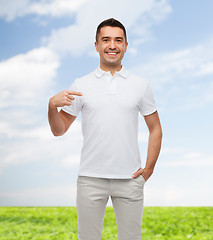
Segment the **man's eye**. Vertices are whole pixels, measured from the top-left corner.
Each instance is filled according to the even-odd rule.
[[[105,39],[102,41],[107,42],[108,42],[108,39]]]

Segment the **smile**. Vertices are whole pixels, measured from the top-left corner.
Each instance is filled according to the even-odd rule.
[[[108,55],[114,56],[118,54],[117,52],[106,52],[107,56]]]

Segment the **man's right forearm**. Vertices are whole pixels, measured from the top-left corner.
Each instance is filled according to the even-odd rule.
[[[53,106],[49,103],[48,110],[48,118],[51,129],[52,132],[54,136],[60,136],[64,134],[65,132],[65,124],[59,113],[57,109],[57,107]]]

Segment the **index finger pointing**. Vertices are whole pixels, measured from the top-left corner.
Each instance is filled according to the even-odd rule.
[[[73,95],[82,96],[83,94],[81,92],[73,91],[68,91],[68,94]]]

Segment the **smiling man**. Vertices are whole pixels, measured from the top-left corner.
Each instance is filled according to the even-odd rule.
[[[98,28],[97,32],[95,46],[98,53],[99,51],[100,59],[100,66],[102,70],[107,71],[111,71],[112,75],[113,75],[115,71],[120,71],[121,67],[121,61],[127,49],[128,41],[127,43],[126,35],[126,31],[124,34],[124,30],[118,27],[104,26],[106,27],[104,27],[100,29]]]
[[[152,174],[160,151],[162,135],[161,125],[155,105],[153,94],[149,84],[146,80],[129,72],[121,63],[128,46],[126,31],[123,25],[118,21],[112,18],[104,21],[97,27],[95,47],[100,56],[100,66],[94,71],[83,77],[76,79],[72,85],[70,90],[65,90],[52,97],[49,101],[49,110],[48,114],[50,126],[52,131],[55,136],[61,136],[66,132],[81,111],[82,117],[82,131],[84,139],[81,155],[80,165],[77,182],[77,198],[78,240],[101,240],[102,236],[102,228],[105,210],[109,197],[111,198],[116,218],[118,237],[119,240],[140,240],[142,231],[142,223],[144,192],[143,194],[144,184]],[[138,117],[139,113],[143,116],[149,131],[149,140],[145,167],[141,169],[141,162],[138,145]],[[59,113],[57,107],[62,107]]]

